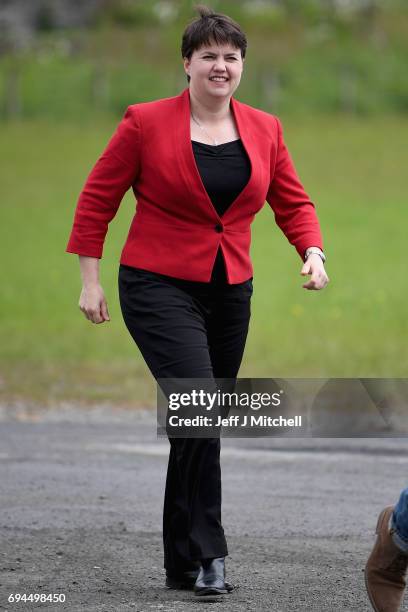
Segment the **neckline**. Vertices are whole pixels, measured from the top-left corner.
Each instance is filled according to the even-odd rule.
[[[191,139],[191,143],[193,144],[197,144],[202,145],[213,148],[217,148],[232,144],[241,141],[241,138],[239,138],[234,140],[223,143],[221,143],[218,145],[213,145],[205,143]]]

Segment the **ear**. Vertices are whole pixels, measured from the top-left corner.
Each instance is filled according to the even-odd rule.
[[[187,75],[188,74],[189,74],[190,63],[191,63],[189,59],[188,58],[184,58],[183,61],[184,69]]]

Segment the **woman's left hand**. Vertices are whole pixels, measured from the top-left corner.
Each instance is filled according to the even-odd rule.
[[[306,261],[303,266],[301,272],[301,276],[311,275],[310,280],[306,283],[302,285],[304,289],[313,290],[319,290],[324,288],[328,284],[329,280],[325,270],[323,262],[320,256],[316,254],[311,254]]]

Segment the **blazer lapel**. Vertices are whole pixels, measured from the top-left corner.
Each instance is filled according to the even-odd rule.
[[[187,87],[178,98],[178,107],[177,118],[174,118],[173,130],[175,150],[177,151],[179,167],[195,207],[213,222],[220,222],[220,218],[217,213],[207,193],[203,184],[196,164],[191,142],[190,123],[190,105],[189,90]]]
[[[257,147],[255,139],[251,130],[250,115],[246,112],[245,105],[243,105],[232,97],[231,100],[231,106],[241,140],[249,158],[251,166],[251,172],[249,180],[247,184],[224,214],[223,219],[231,219],[238,214],[239,209],[248,204],[254,204],[259,198],[259,186],[263,184],[263,168],[264,164],[260,157],[259,148]]]

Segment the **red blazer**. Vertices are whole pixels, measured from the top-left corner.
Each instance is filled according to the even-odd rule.
[[[249,253],[251,237],[250,226],[256,213],[262,208],[266,200],[274,211],[276,222],[301,256],[310,245],[323,248],[319,225],[314,206],[302,186],[283,140],[281,123],[278,118],[231,98],[231,106],[240,136],[251,163],[251,175],[247,184],[222,217],[218,215],[204,187],[195,162],[190,135],[190,100],[188,87],[178,96],[129,106],[113,137],[91,172],[79,197],[67,252],[101,258],[109,221],[113,218],[126,191],[132,186],[137,203],[136,210],[120,260],[124,264],[187,280],[209,282],[218,247],[223,251],[229,285],[242,282],[254,275]]]

